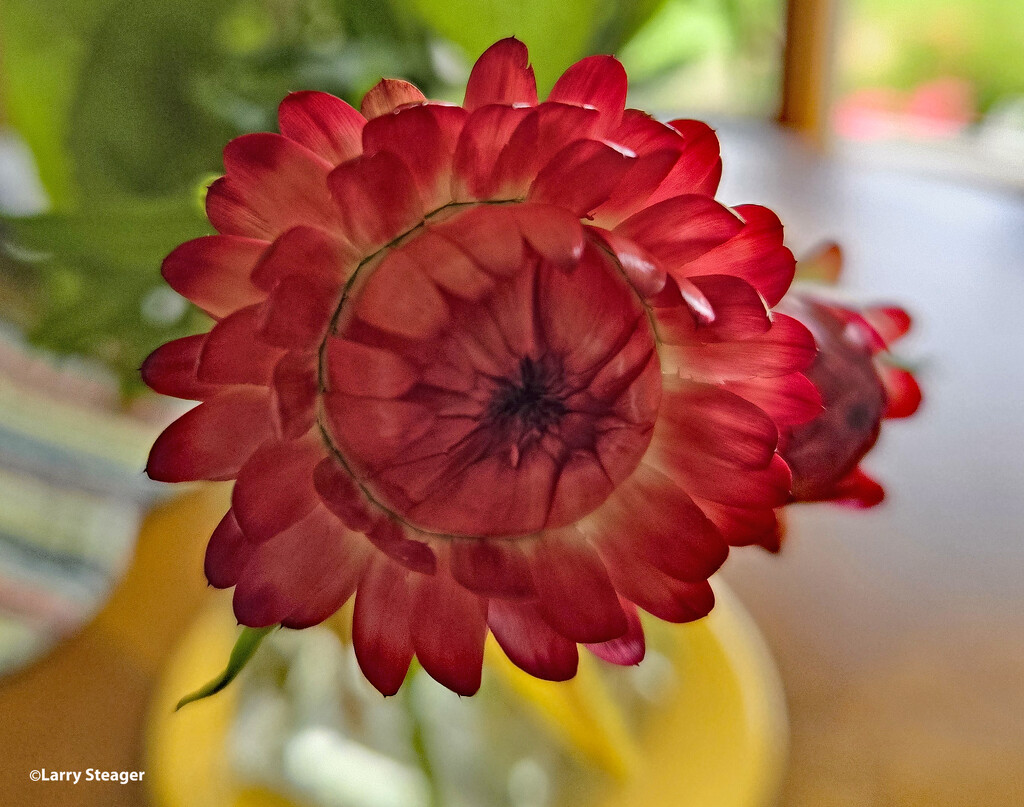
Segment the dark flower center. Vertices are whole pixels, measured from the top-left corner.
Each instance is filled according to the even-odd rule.
[[[559,373],[553,362],[525,357],[519,361],[518,377],[499,381],[487,411],[488,419],[500,427],[521,429],[524,436],[534,432],[539,436],[560,420],[567,410],[562,398],[557,390]]]

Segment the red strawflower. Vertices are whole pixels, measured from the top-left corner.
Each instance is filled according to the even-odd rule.
[[[786,293],[795,269],[777,218],[761,206],[728,209],[713,200],[722,167],[715,133],[695,120],[663,124],[636,110],[624,110],[627,76],[613,57],[588,57],[570,68],[540,104],[525,46],[510,38],[494,45],[475,63],[462,107],[429,102],[409,83],[385,79],[366,95],[359,113],[337,98],[316,92],[293,93],[280,105],[280,133],[241,136],[225,148],[226,175],[209,188],[206,211],[219,233],[175,249],[162,266],[166,281],[217,320],[210,333],[169,342],[146,360],[143,377],[157,392],[203,401],[163,432],[150,454],[148,473],[164,481],[236,479],[231,508],[210,540],[205,571],[213,586],[234,588],[234,611],[243,625],[305,627],[326,619],[355,593],[353,636],[358,661],[369,680],[385,695],[399,689],[414,653],[430,675],[461,694],[479,687],[484,639],[489,630],[513,662],[537,677],[559,680],[575,675],[578,642],[615,664],[637,664],[645,649],[637,608],[678,623],[706,615],[714,601],[707,579],[725,560],[729,545],[772,540],[776,507],[790,499],[790,471],[777,452],[777,426],[804,422],[821,410],[817,392],[801,372],[815,357],[813,337],[798,321],[769,310]]]
[[[806,373],[820,391],[825,408],[817,417],[801,425],[781,429],[780,450],[793,472],[793,500],[798,501],[832,501],[856,507],[873,507],[884,499],[884,488],[858,465],[877,441],[883,419],[908,417],[916,412],[922,400],[922,392],[911,372],[894,364],[888,348],[907,333],[911,326],[911,317],[903,308],[887,305],[856,307],[812,287],[791,290],[782,307],[812,330],[820,351]],[[834,282],[841,268],[841,253],[833,245],[807,262],[827,268]]]

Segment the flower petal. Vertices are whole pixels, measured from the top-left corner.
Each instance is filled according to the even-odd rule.
[[[544,620],[558,633],[577,642],[604,642],[624,636],[628,628],[628,623],[600,557],[575,528],[570,527],[554,531],[547,531],[535,546],[532,566],[538,599],[537,606]]]
[[[353,643],[358,664],[369,682],[385,696],[394,695],[399,689],[405,678],[414,652],[410,630],[412,609],[410,576],[414,574],[381,556],[370,562],[358,584],[353,617]]]
[[[274,133],[254,133],[240,136],[229,142],[224,151],[226,175],[211,186],[206,196],[206,209],[209,220],[219,232],[249,237],[273,239],[291,227],[301,224],[308,224],[328,230],[336,229],[337,223],[325,181],[331,165],[291,139]]]
[[[404,80],[384,78],[368,91],[362,100],[360,110],[363,116],[368,120],[387,114],[406,104],[423,103],[426,99],[422,92],[414,85]]]
[[[705,580],[718,569],[727,557],[728,547],[717,530],[686,493],[664,474],[645,464],[641,464],[630,478],[618,487],[602,508],[580,523],[581,528],[595,544],[602,554],[626,551],[643,558],[656,568],[676,579],[691,582]]]
[[[285,232],[272,243],[252,270],[252,282],[268,293],[277,283],[286,278],[295,276],[320,283],[339,285],[347,279],[358,264],[361,257],[353,246],[337,236],[312,227],[298,226]]]
[[[887,406],[884,414],[885,418],[904,418],[913,415],[918,409],[922,401],[922,392],[912,373],[906,370],[883,363],[877,363],[876,367],[886,391],[887,399]]]
[[[619,600],[627,619],[628,627],[627,631],[622,637],[606,642],[586,645],[587,649],[606,662],[621,666],[634,666],[639,664],[645,656],[646,646],[644,632],[635,605],[620,596]]]
[[[335,310],[340,302],[341,290],[337,284],[297,275],[291,275],[278,282],[262,308],[263,314],[259,337],[265,342],[285,349],[301,351],[313,351],[323,341]]]
[[[817,348],[813,337],[806,327],[790,316],[776,314],[771,327],[766,333],[746,340],[704,344],[666,345],[662,351],[663,369],[667,371],[676,370],[683,376],[701,380],[724,381],[754,377],[769,377],[786,375],[804,370],[813,362]]]
[[[146,471],[155,480],[169,482],[204,480],[221,480],[234,478],[250,454],[271,435],[271,414],[269,406],[269,390],[257,387],[244,387],[226,390],[186,413],[167,428],[156,440],[149,456]]]
[[[251,541],[259,543],[272,538],[308,515],[321,502],[313,485],[313,470],[323,457],[325,449],[318,435],[299,440],[270,441],[259,447],[240,469],[232,494],[232,510],[241,529]]]
[[[264,315],[262,305],[254,305],[240,310],[226,317],[216,324],[207,336],[198,362],[197,377],[203,383],[226,385],[231,384],[250,384],[269,386],[275,366],[283,354],[282,350],[260,341],[257,337]]]
[[[615,228],[615,232],[636,242],[660,261],[670,273],[674,273],[686,264],[733,237],[742,229],[743,223],[729,210],[709,197],[693,195],[672,198],[645,208],[627,219]]]
[[[622,119],[628,86],[627,74],[621,63],[613,57],[604,55],[595,55],[584,58],[568,68],[556,82],[548,97],[548,101],[594,107],[601,113],[602,131],[608,133],[618,127]]]
[[[795,273],[795,260],[790,250],[783,245],[783,227],[777,216],[766,208],[754,205],[740,205],[734,211],[743,217],[744,223],[740,232],[721,245],[697,257],[678,271],[692,279],[696,275],[727,274],[742,278],[760,292],[770,307],[776,305],[790,287]]]
[[[279,104],[278,115],[279,127],[282,134],[297,142],[332,165],[336,165],[359,155],[362,149],[361,135],[366,118],[346,102],[328,93],[312,91],[292,92]]]
[[[419,195],[427,212],[433,210],[451,201],[451,187],[453,154],[468,113],[460,107],[432,103],[407,108],[374,119],[368,123],[363,131],[363,144],[366,155],[388,150],[399,155],[409,169],[418,189]]]
[[[145,359],[140,370],[142,379],[145,384],[158,393],[188,400],[201,400],[209,397],[217,391],[217,386],[200,382],[197,377],[199,358],[208,334],[199,334],[171,341],[158,348]]]
[[[288,352],[282,357],[274,369],[271,386],[272,390],[272,403],[277,416],[281,434],[287,439],[295,439],[306,433],[315,423],[315,407],[318,388],[318,363],[316,355],[297,352]]]
[[[463,107],[470,112],[489,104],[524,104],[532,106],[537,105],[537,88],[533,69],[530,65],[527,47],[513,36],[497,42],[484,51],[475,64],[468,80]]]
[[[342,164],[329,174],[328,183],[339,208],[346,235],[353,244],[367,254],[385,245],[420,222],[424,214],[424,208],[410,170],[401,159],[388,151],[381,151]]]
[[[251,282],[250,275],[254,266],[269,245],[267,241],[230,235],[206,236],[184,243],[171,252],[162,264],[161,273],[170,286],[214,318],[219,318],[262,300],[265,294]]]
[[[528,201],[562,207],[581,217],[586,217],[595,209],[608,200],[630,167],[634,159],[600,141],[582,140],[570,144],[556,154],[540,172],[530,187]]]
[[[682,149],[675,164],[656,191],[647,200],[648,206],[677,196],[691,194],[714,196],[720,182],[722,171],[719,142],[713,129],[703,122],[692,120],[673,120],[669,125],[677,131],[682,139]]]
[[[905,310],[896,306],[874,306],[864,309],[863,314],[865,319],[881,337],[888,346],[904,336],[910,329],[912,325],[911,315]]]
[[[666,383],[663,389],[659,420],[655,430],[655,440],[660,434],[672,446],[665,451],[690,454],[696,466],[708,457],[741,468],[765,468],[773,458],[778,440],[776,423],[758,407],[737,395],[714,385],[682,382]]]
[[[496,164],[502,151],[509,142],[520,123],[530,114],[531,109],[493,104],[478,108],[470,114],[459,137],[453,162],[454,170],[452,197],[456,202],[493,198],[496,191],[503,190],[509,178],[496,176]]]
[[[726,382],[725,387],[749,401],[768,414],[780,427],[796,425],[808,422],[822,413],[824,406],[821,394],[813,383],[801,372],[768,378],[739,379]]]
[[[301,520],[274,538],[256,545],[236,585],[233,600],[234,613],[240,623],[252,627],[264,627],[284,622],[296,615],[296,624],[308,625],[314,612],[322,619],[328,616],[342,604],[354,590],[364,562],[354,539],[323,507],[318,507]]]
[[[474,539],[452,540],[450,561],[452,574],[456,581],[469,590],[482,596],[518,599],[530,596],[534,593],[529,561],[514,540]]]
[[[714,313],[714,320],[708,323],[697,323],[695,339],[705,342],[721,342],[753,338],[768,331],[772,323],[768,310],[762,297],[751,285],[741,278],[726,274],[689,277],[689,280],[709,302]]]
[[[213,533],[207,546],[204,563],[205,576],[211,585],[221,590],[235,585],[252,554],[252,545],[246,540],[230,508]]]
[[[473,695],[480,688],[484,643],[487,632],[487,601],[461,587],[448,574],[439,574],[433,577],[418,577],[411,619],[412,638],[417,658],[428,674],[440,683],[460,695]]]
[[[563,636],[550,627],[533,604],[496,599],[491,601],[488,608],[488,624],[498,643],[512,662],[527,673],[543,680],[564,681],[574,677],[578,667],[578,650],[575,642]]]

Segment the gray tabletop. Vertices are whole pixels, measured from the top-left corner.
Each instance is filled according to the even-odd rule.
[[[887,486],[888,501],[872,511],[858,512],[825,505],[791,508],[789,538],[779,558],[756,550],[735,551],[724,573],[761,625],[778,660],[788,694],[792,726],[791,766],[782,803],[787,806],[882,805],[956,807],[1024,804],[1024,512],[1024,197],[1010,190],[900,171],[814,153],[778,131],[723,126],[719,129],[726,168],[721,196],[726,203],[759,202],[775,209],[786,224],[789,244],[799,256],[824,239],[838,239],[845,249],[844,287],[869,299],[902,302],[915,316],[915,330],[901,345],[901,353],[919,361],[926,402],[916,417],[889,423],[866,467]]]

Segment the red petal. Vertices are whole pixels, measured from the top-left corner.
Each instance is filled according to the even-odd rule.
[[[791,374],[769,378],[756,378],[730,381],[725,384],[726,388],[749,401],[765,412],[780,426],[788,426],[806,423],[822,413],[824,406],[821,394],[810,379],[801,373]]]
[[[368,91],[362,100],[360,110],[364,117],[368,120],[387,114],[404,105],[424,102],[426,98],[420,90],[412,84],[403,80],[384,78]]]
[[[237,235],[273,239],[291,227],[301,224],[307,224],[329,230],[336,229],[338,224],[326,185],[330,164],[289,138],[274,133],[255,133],[241,136],[229,142],[224,151],[226,176],[211,185],[206,198],[207,217],[219,232]]]
[[[413,574],[381,556],[370,564],[359,583],[355,601],[353,620],[353,642],[357,661],[366,678],[385,696],[393,695],[398,691],[405,678],[414,652],[410,630],[410,620],[412,612],[409,577]]]
[[[537,176],[530,188],[528,196],[529,201],[563,207],[581,217],[586,217],[595,209],[608,200],[634,159],[601,142],[590,140],[583,140],[570,144],[556,154]]]
[[[515,205],[511,208],[523,237],[537,253],[563,269],[570,269],[578,263],[583,251],[584,241],[583,230],[578,218],[560,207],[527,203]]]
[[[603,660],[621,666],[636,666],[644,659],[646,647],[644,632],[635,605],[631,602],[620,597],[620,603],[627,618],[628,626],[626,634],[619,638],[606,642],[586,645],[587,649]]]
[[[632,162],[628,170],[608,200],[594,212],[594,221],[606,227],[613,227],[639,210],[661,184],[678,160],[678,149],[667,148],[655,152],[637,156]]]
[[[437,104],[425,104],[400,110],[392,114],[376,118],[368,123],[363,132],[363,146],[366,154],[389,151],[400,156],[416,182],[420,197],[426,210],[433,210],[451,201],[451,183],[453,154],[468,113],[460,107]]]
[[[600,115],[596,110],[564,104],[546,102],[529,112],[502,146],[494,166],[491,182],[487,186],[490,195],[496,198],[517,198],[525,196],[532,181],[542,167],[548,164],[553,156],[570,143],[587,138],[597,129]]]
[[[416,367],[392,351],[340,338],[329,338],[327,345],[328,388],[332,391],[367,397],[396,398],[409,391],[419,380],[419,372]]]
[[[265,295],[249,279],[255,264],[269,245],[266,241],[227,235],[207,236],[184,243],[171,252],[163,262],[161,273],[170,286],[215,318],[220,318],[237,310],[262,300]]]
[[[237,311],[218,322],[208,335],[199,360],[197,376],[203,383],[218,384],[253,384],[269,387],[274,367],[284,352],[259,340],[256,336],[263,320],[263,305],[255,305]]]
[[[240,469],[232,494],[232,507],[236,520],[247,537],[254,542],[262,542],[270,539],[302,519],[318,505],[320,500],[313,484],[313,470],[323,457],[325,448],[317,436],[301,440],[268,442],[259,447]]]
[[[548,101],[595,107],[601,114],[602,131],[610,132],[619,126],[623,115],[628,85],[625,69],[613,56],[595,55],[583,59],[568,68],[555,84],[548,97]]]
[[[143,382],[157,393],[192,400],[200,400],[209,397],[217,391],[216,386],[200,383],[197,378],[199,357],[207,337],[206,333],[173,340],[163,345],[150,354],[143,363],[140,371]]]
[[[534,593],[530,567],[526,557],[514,541],[485,539],[452,540],[450,564],[453,577],[467,589],[482,596],[515,599],[527,597]]]
[[[501,105],[489,105],[478,108],[470,114],[459,137],[454,158],[454,175],[451,195],[455,201],[463,201],[492,198],[498,190],[505,190],[498,185],[500,179],[504,185],[508,178],[497,176],[496,165],[498,158],[520,124],[532,111],[528,108],[517,108]]]
[[[631,553],[644,558],[652,565],[676,579],[687,581],[705,580],[721,566],[728,553],[728,548],[721,536],[687,494],[666,476],[642,463],[630,478],[618,487],[602,508],[580,525],[604,554]]]
[[[234,586],[252,555],[252,546],[245,538],[231,510],[228,511],[212,534],[205,553],[204,569],[207,579],[213,587],[222,589]]]
[[[905,335],[910,329],[912,325],[912,320],[908,312],[897,306],[876,306],[864,309],[863,314],[865,319],[881,337],[887,345],[890,345]]]
[[[236,585],[233,600],[234,612],[240,623],[254,628],[283,623],[304,626],[327,617],[341,606],[354,589],[365,561],[352,534],[347,532],[321,507],[273,539],[255,546],[252,555]]]
[[[341,290],[337,285],[295,275],[290,275],[277,284],[263,307],[264,314],[259,338],[270,344],[291,350],[312,351],[323,341],[335,311],[340,302]]]
[[[402,160],[390,152],[383,151],[342,164],[329,175],[328,183],[337,202],[345,229],[350,241],[365,252],[371,252],[388,243],[420,222],[424,214],[424,207],[409,169]]]
[[[414,339],[429,339],[435,337],[450,320],[449,307],[442,295],[426,275],[420,271],[414,261],[402,250],[393,250],[384,259],[372,274],[360,293],[354,307],[355,315],[361,320],[386,332]]]
[[[695,335],[696,340],[707,342],[721,342],[755,337],[768,331],[772,323],[763,298],[750,284],[740,278],[725,274],[690,277],[689,280],[709,302],[714,313],[714,320],[709,323],[698,323]]]
[[[494,43],[482,54],[473,67],[467,85],[463,107],[471,112],[480,107],[490,104],[526,104],[532,106],[537,105],[537,91],[533,68],[529,65],[529,55],[526,46],[516,38],[507,38]]]
[[[371,529],[381,516],[376,512],[350,474],[331,456],[320,462],[314,470],[314,485],[323,502],[333,514],[352,530],[360,532]]]
[[[884,417],[891,418],[902,418],[911,416],[917,411],[922,401],[922,392],[913,375],[909,371],[885,364],[876,363],[876,367],[886,391],[888,400]]]
[[[722,168],[719,143],[714,131],[705,123],[693,120],[675,120],[669,124],[682,136],[682,149],[677,161],[657,190],[648,199],[647,204],[651,205],[680,195],[695,194],[711,197],[715,194],[721,178]]]
[[[768,333],[741,341],[716,343],[666,346],[663,352],[664,369],[677,369],[683,375],[702,380],[725,381],[755,377],[769,377],[786,375],[804,370],[813,362],[817,349],[812,335],[800,322],[786,315],[776,314]]]
[[[336,165],[359,155],[362,148],[361,134],[365,121],[364,117],[346,102],[330,94],[312,91],[292,92],[281,102],[278,111],[279,128],[282,134],[299,143],[332,165]]]
[[[545,621],[561,635],[578,642],[601,642],[621,637],[627,632],[628,624],[601,559],[576,530],[571,528],[547,532],[537,544],[532,568],[538,598],[537,605]]]
[[[651,255],[634,242],[614,232],[595,227],[588,227],[588,231],[595,235],[613,252],[620,267],[635,289],[642,297],[651,298],[658,294],[665,287],[667,275],[665,271]]]
[[[731,238],[742,229],[743,223],[726,208],[709,197],[694,195],[676,197],[646,208],[627,219],[614,229],[616,233],[633,240],[651,253],[671,273]]]
[[[361,257],[351,244],[336,236],[312,227],[298,226],[289,230],[276,239],[252,270],[252,281],[266,291],[272,290],[277,283],[286,278],[295,276],[321,283],[339,285],[347,279],[358,264]]]
[[[441,223],[432,226],[432,230],[457,246],[480,267],[492,275],[507,276],[517,273],[523,267],[523,241],[513,213],[507,206],[495,205],[484,205],[471,208]]]
[[[484,644],[487,632],[486,618],[487,602],[466,590],[445,574],[439,574],[433,577],[418,577],[411,621],[412,637],[417,657],[425,670],[437,681],[460,695],[473,695],[480,687]]]
[[[824,498],[830,501],[859,509],[873,507],[881,503],[884,499],[884,489],[880,484],[865,473],[861,468],[857,467],[834,487],[830,495]]]
[[[436,571],[436,557],[431,547],[422,541],[408,537],[408,530],[401,524],[383,513],[379,513],[370,527],[365,532],[366,537],[379,549],[392,559],[413,571],[426,575],[434,575]]]
[[[780,548],[782,528],[778,520],[778,513],[770,508],[751,509],[729,506],[694,496],[695,501],[720,530],[730,546],[744,546],[752,544],[758,544],[775,553]]]
[[[269,408],[269,391],[263,388],[235,388],[223,392],[188,412],[169,426],[156,440],[149,456],[146,470],[150,477],[158,481],[173,482],[203,480],[221,480],[234,478],[249,455],[263,442],[271,437],[271,414]]]
[[[488,624],[498,643],[512,662],[527,673],[543,680],[564,681],[575,677],[578,665],[578,652],[576,643],[553,630],[543,619],[534,604],[492,600],[488,609]]]
[[[692,278],[697,275],[724,274],[734,275],[745,280],[762,294],[769,306],[774,306],[781,300],[791,284],[795,273],[795,261],[791,253],[783,244],[783,227],[777,216],[766,208],[753,205],[741,205],[734,210],[743,217],[745,224],[738,234],[720,246],[711,250],[680,269],[681,273]]]
[[[715,385],[679,382],[664,386],[656,434],[663,433],[669,445],[664,449],[674,455],[689,453],[696,464],[710,458],[741,468],[765,468],[773,458],[778,440],[776,424],[760,408],[740,397]]]
[[[317,355],[291,352],[284,355],[274,369],[272,384],[272,401],[278,417],[281,434],[287,439],[295,439],[306,433],[315,423],[315,407],[318,388],[318,364]]]

